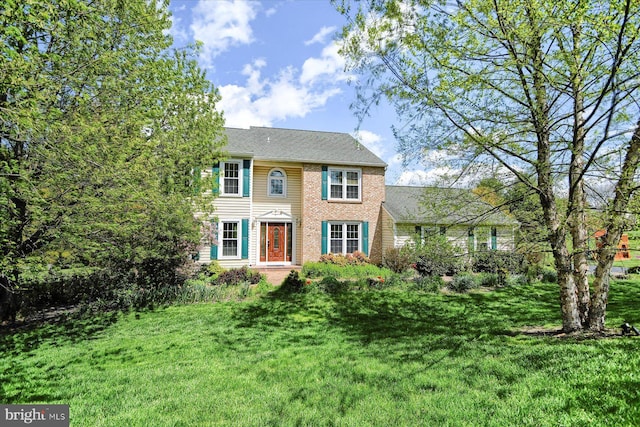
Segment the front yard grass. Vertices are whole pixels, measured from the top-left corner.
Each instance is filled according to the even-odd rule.
[[[335,294],[310,291],[288,296],[277,290],[253,301],[175,306],[148,312],[101,316],[88,321],[70,321],[0,336],[0,403],[69,403],[72,426],[383,426],[437,425],[442,426],[606,426],[636,425],[640,417],[640,337],[615,337],[604,339],[561,338],[522,333],[532,327],[557,328],[560,323],[556,284],[537,284],[464,294],[421,293],[401,290],[348,291]],[[616,281],[612,286],[608,324],[613,327],[625,321],[640,323],[640,280]]]

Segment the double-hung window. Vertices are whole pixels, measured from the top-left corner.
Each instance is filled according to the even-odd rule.
[[[234,195],[241,196],[241,171],[242,167],[240,161],[227,161],[222,164],[223,167],[221,179],[222,179],[222,195]]]
[[[240,238],[239,227],[239,222],[223,222],[221,228],[222,234],[221,238],[222,252],[222,257],[226,257],[233,258],[239,257]]]
[[[329,168],[329,200],[336,200],[361,201],[361,171],[358,169],[341,169]]]
[[[330,223],[330,253],[342,254],[353,253],[360,250],[360,223]]]

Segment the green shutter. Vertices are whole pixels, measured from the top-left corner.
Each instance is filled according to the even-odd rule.
[[[219,162],[217,162],[213,165],[212,170],[212,191],[214,196],[217,196],[219,193],[220,173],[219,168]]]
[[[471,227],[468,230],[468,251],[469,253],[473,253],[475,249],[475,240],[474,229],[475,228]]]
[[[213,238],[213,241],[211,242],[210,255],[210,259],[213,260],[217,260],[218,258],[218,246],[219,242],[218,237],[218,233],[219,232],[215,231]],[[212,225],[214,230],[216,230],[218,225],[216,221],[212,221]]]
[[[249,219],[242,219],[242,237],[241,258],[244,259],[248,259],[249,247]]]
[[[322,179],[321,192],[322,200],[327,200],[328,196],[328,167],[326,166],[322,166]]]
[[[250,174],[251,160],[243,160],[243,197],[249,197],[250,193]]]
[[[366,221],[362,223],[362,227],[361,225],[362,231],[362,251],[367,257],[369,254],[369,237],[368,222]]]
[[[497,248],[497,229],[496,227],[492,227],[491,230],[491,248],[492,250],[496,250]]]
[[[326,221],[322,221],[321,230],[321,254],[323,255],[328,253],[328,222]]]
[[[210,254],[210,259],[213,260],[217,260],[218,258],[218,246],[219,242],[218,237],[219,236],[217,231],[218,227],[217,220],[213,220],[212,222],[211,220],[212,227],[214,231],[213,240],[211,243]]]

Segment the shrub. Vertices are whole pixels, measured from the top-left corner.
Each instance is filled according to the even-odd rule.
[[[474,275],[470,274],[457,274],[453,279],[448,285],[449,289],[455,292],[463,293],[469,290],[474,289],[478,287],[478,283]]]
[[[409,269],[415,261],[410,246],[405,246],[401,248],[388,248],[385,252],[385,256],[382,265],[395,273],[401,273]]]
[[[516,274],[518,275],[513,275],[508,277],[506,281],[506,286],[522,286],[530,284],[530,279],[527,275],[523,274]]]
[[[304,288],[304,284],[303,280],[299,277],[299,273],[295,270],[291,270],[291,271],[280,286],[280,290],[286,293],[295,293],[302,292]]]
[[[243,282],[238,285],[213,285],[206,280],[198,279],[191,279],[186,281],[173,300],[177,303],[185,304],[200,303],[209,303],[221,301],[236,300],[243,300],[250,294],[251,290],[249,282]]]
[[[344,292],[348,290],[350,286],[350,282],[346,281],[341,281],[333,277],[329,276],[324,278],[319,282],[317,283],[317,287],[319,290],[328,294],[339,294]]]
[[[416,271],[422,276],[433,276],[452,275],[456,273],[460,270],[460,261],[456,249],[448,240],[445,236],[439,235],[434,235],[422,240],[418,240],[412,245],[408,247],[414,251],[415,267]]]
[[[367,280],[367,284],[369,288],[374,289],[383,289],[389,287],[389,283],[388,282],[385,278],[381,276],[378,276],[374,278],[368,278]]]
[[[639,274],[640,272],[640,266],[634,266],[629,268],[628,267],[627,273],[630,274]]]
[[[386,269],[381,268],[372,264],[356,265],[342,265],[319,262],[308,262],[303,265],[302,271],[302,275],[310,278],[325,277],[329,276],[347,278],[360,278],[367,277],[388,276],[390,272]]]
[[[481,251],[474,254],[472,261],[472,271],[480,273],[498,273],[502,270],[512,274],[515,274],[524,272],[526,268],[526,264],[524,255],[511,252],[490,250],[492,251]]]
[[[220,285],[224,284],[229,285],[237,285],[246,282],[250,284],[257,284],[261,279],[261,274],[255,271],[251,270],[246,266],[242,266],[244,267],[224,271],[218,275],[214,282],[216,284]]]
[[[479,273],[476,277],[477,282],[480,287],[496,287],[504,285],[503,281],[501,281],[500,275],[496,273]]]
[[[320,258],[320,263],[339,265],[343,266],[348,265],[363,265],[370,264],[369,258],[362,252],[357,251],[350,254],[342,255],[344,254],[335,254],[331,253],[322,255]]]
[[[542,269],[541,273],[539,277],[539,280],[544,283],[557,283],[558,279],[557,272],[555,269],[549,267],[545,267],[547,268]]]
[[[414,288],[419,291],[428,292],[438,292],[444,285],[444,280],[439,276],[421,276],[414,279]]]

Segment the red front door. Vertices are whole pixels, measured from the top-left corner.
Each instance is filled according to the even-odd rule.
[[[268,261],[284,261],[285,257],[286,240],[285,225],[280,223],[268,224],[268,238],[267,243]]]

